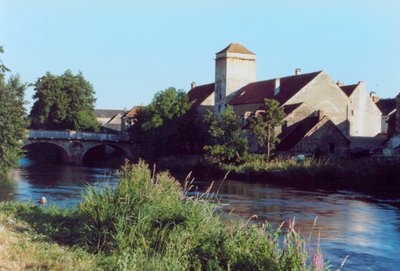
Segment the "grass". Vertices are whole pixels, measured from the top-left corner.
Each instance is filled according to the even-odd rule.
[[[133,165],[126,164],[119,173],[120,182],[118,187],[99,191],[90,186],[80,206],[74,210],[62,210],[55,208],[41,208],[37,206],[17,203],[0,203],[0,214],[7,219],[16,219],[28,227],[31,236],[40,236],[39,239],[26,240],[13,228],[8,229],[16,234],[17,241],[36,247],[56,246],[56,248],[33,254],[32,260],[38,260],[35,269],[69,269],[136,270],[322,270],[329,269],[325,265],[319,247],[311,248],[310,243],[296,233],[293,221],[274,230],[270,225],[223,220],[216,204],[211,203],[209,194],[198,194],[190,197],[187,192],[192,188],[189,181],[182,186],[167,172],[153,173],[143,161]],[[6,262],[18,263],[21,258],[16,258],[15,252],[14,256],[6,256]],[[56,251],[66,251],[65,256],[61,255]],[[41,267],[43,261],[49,265]]]
[[[43,234],[40,234],[28,223],[21,219],[16,219],[15,216],[9,213],[6,216],[3,211],[0,215],[0,270],[97,270],[98,268],[96,257],[80,248],[73,248],[65,247],[49,239],[49,237]]]

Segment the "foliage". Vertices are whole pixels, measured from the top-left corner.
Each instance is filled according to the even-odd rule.
[[[280,105],[278,101],[271,99],[266,98],[260,112],[251,120],[250,125],[250,129],[251,133],[257,137],[257,142],[259,146],[266,149],[268,158],[270,157],[270,153],[275,149],[275,144],[279,142],[275,129],[277,126],[281,125],[283,120],[286,116],[283,109]]]
[[[140,107],[136,116],[137,120],[131,129],[133,143],[139,146],[139,151],[140,157],[144,158],[149,161],[155,161],[159,156],[182,154],[193,152],[196,145],[201,140],[196,118],[195,112],[189,110],[190,106],[188,95],[181,90],[177,90],[174,88],[169,88],[162,91],[158,92],[153,99],[150,105]]]
[[[175,118],[183,116],[189,109],[190,107],[189,99],[187,94],[181,90],[177,90],[171,86],[170,88],[157,92],[148,108],[151,113],[151,118],[144,123],[143,122],[144,129],[157,128],[164,124],[165,121],[174,119]]]
[[[233,111],[231,107],[227,107],[225,111],[218,116],[214,115],[211,111],[205,118],[205,122],[209,124],[210,127],[208,132],[211,138],[211,145],[204,146],[207,155],[213,160],[220,162],[237,162],[247,153],[248,147],[247,141],[240,126],[240,121],[238,116]]]
[[[192,184],[186,181],[183,186],[165,171],[155,175],[144,162],[134,165],[126,164],[120,172],[120,182],[118,188],[111,188],[101,191],[92,187],[88,189],[83,202],[77,209],[72,211],[53,208],[46,209],[24,204],[6,203],[0,204],[0,213],[12,214],[18,219],[25,220],[40,234],[45,234],[52,240],[56,240],[62,244],[72,244],[75,249],[85,247],[87,251],[95,254],[101,269],[112,270],[288,270],[323,270],[323,260],[318,247],[314,256],[310,245],[294,231],[294,223],[289,222],[287,227],[273,228],[267,224],[244,223],[236,220],[224,221],[215,205],[210,202],[212,194],[189,193]],[[67,241],[59,240],[64,234]]]
[[[30,114],[31,124],[31,128],[36,129],[67,130],[88,131],[96,131],[100,128],[95,116],[94,107],[95,100],[93,87],[83,76],[80,71],[76,76],[68,69],[63,75],[59,76],[48,73],[44,76],[40,78],[33,84],[36,92],[33,97],[35,101]]]
[[[1,103],[0,110],[0,175],[3,175],[9,172],[9,170],[18,166],[18,159],[22,156],[21,144],[22,139],[25,137],[27,125],[24,106],[24,93],[26,85],[21,83],[18,76],[11,76],[6,80],[6,73],[9,71],[1,61],[0,63],[0,99]],[[4,50],[0,47],[0,53]]]

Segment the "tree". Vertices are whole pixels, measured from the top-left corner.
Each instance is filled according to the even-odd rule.
[[[279,142],[275,128],[280,125],[281,125],[283,120],[286,116],[283,109],[280,105],[278,101],[271,99],[265,99],[262,107],[260,112],[251,120],[250,125],[250,129],[251,133],[257,137],[257,142],[259,146],[265,148],[267,152],[267,157],[269,158],[271,153],[275,148],[275,144]]]
[[[95,116],[94,107],[95,100],[93,87],[83,76],[80,71],[76,76],[68,69],[63,75],[59,76],[53,75],[49,72],[44,76],[40,78],[33,84],[36,92],[33,97],[35,101],[30,114],[31,124],[31,128],[36,129],[72,130],[85,131],[96,131],[100,128]]]
[[[1,103],[0,110],[0,175],[4,175],[9,172],[9,170],[18,166],[18,160],[22,154],[21,146],[22,140],[26,134],[26,128],[27,124],[26,119],[26,115],[24,107],[24,93],[26,85],[21,83],[18,76],[10,76],[7,81],[6,74],[9,70],[0,60],[0,99]],[[0,53],[3,53],[3,49],[0,45]]]
[[[139,155],[148,160],[154,160],[163,155],[167,155],[182,154],[189,151],[188,138],[185,136],[195,129],[192,119],[192,115],[189,111],[190,105],[189,99],[187,94],[181,90],[170,87],[170,88],[157,92],[152,101],[148,106],[142,106],[137,112],[135,124],[131,128],[133,143],[139,146]]]
[[[148,108],[151,118],[143,124],[145,129],[156,128],[162,126],[166,122],[182,116],[188,111],[190,107],[189,98],[187,94],[182,90],[177,90],[171,86],[170,88],[157,92]]]
[[[211,137],[211,145],[204,146],[204,149],[207,155],[218,162],[237,162],[248,152],[248,143],[240,126],[240,119],[233,111],[231,107],[227,107],[225,111],[219,116],[214,115],[211,110],[204,120],[210,125],[209,134]]]

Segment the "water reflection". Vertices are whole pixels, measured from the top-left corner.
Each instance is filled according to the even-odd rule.
[[[32,202],[36,203],[43,196],[47,198],[49,204],[54,204],[62,207],[73,208],[81,201],[82,195],[85,191],[85,187],[89,184],[97,187],[116,186],[118,180],[111,169],[103,169],[84,167],[79,167],[64,165],[36,165],[27,163],[23,163],[23,167],[13,173],[12,180],[0,180],[0,200],[16,200],[24,202]]]
[[[231,219],[248,219],[254,214],[258,215],[258,221],[267,221],[277,226],[284,220],[296,218],[296,225],[303,235],[309,236],[315,217],[319,217],[314,236],[320,231],[322,238],[321,242],[326,258],[330,259],[334,268],[338,267],[341,261],[346,255],[350,256],[343,270],[399,270],[400,258],[400,208],[380,200],[360,194],[343,191],[335,193],[316,190],[301,190],[288,187],[257,183],[249,183],[231,180],[226,182],[222,185],[219,195],[225,217]],[[37,202],[42,196],[46,197],[50,203],[65,207],[75,207],[81,199],[81,194],[88,183],[100,188],[107,186],[116,186],[118,181],[116,177],[110,174],[111,170],[60,165],[35,166],[25,160],[24,167],[14,173],[13,180],[6,180],[0,181],[0,200],[13,200]],[[196,182],[200,191],[204,191],[210,182]],[[220,187],[217,182],[214,187]]]
[[[303,191],[287,187],[264,184],[251,184],[235,181],[230,181],[223,185],[220,194],[220,200],[226,213],[232,212],[238,216],[248,218],[256,213],[259,221],[268,221],[276,227],[283,221],[295,218],[297,227],[304,235],[309,236],[315,218],[318,217],[318,223],[313,236],[320,230],[322,247],[328,257],[337,268],[346,255],[350,255],[344,270],[397,270],[400,263],[400,256],[398,252],[400,248],[400,209],[389,204],[383,204],[366,196],[347,192],[341,193],[336,193],[321,191]]]

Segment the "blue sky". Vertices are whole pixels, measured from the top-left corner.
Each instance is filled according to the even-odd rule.
[[[0,59],[15,73],[19,73],[24,82],[33,82],[48,71],[54,74],[61,74],[69,68],[74,72],[82,71],[85,77],[94,87],[97,99],[96,108],[124,109],[141,103],[148,104],[156,92],[171,86],[189,91],[191,81],[201,84],[214,82],[214,54],[232,42],[239,42],[257,54],[257,80],[293,75],[296,67],[302,68],[303,73],[324,70],[336,81],[340,80],[347,84],[352,84],[362,80],[366,82],[368,91],[375,90],[380,97],[394,97],[400,90],[400,1],[382,0],[282,1],[194,0],[147,1],[53,0],[0,0],[0,44],[6,49]],[[27,89],[27,100],[32,102],[33,89]]]

